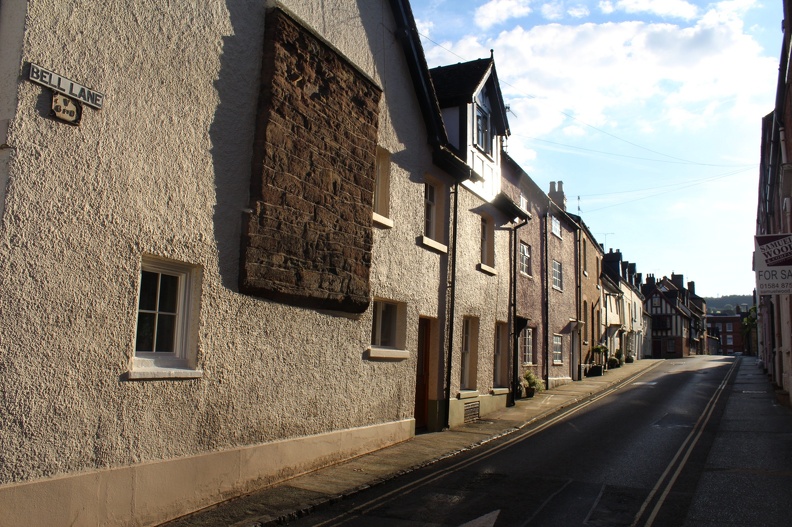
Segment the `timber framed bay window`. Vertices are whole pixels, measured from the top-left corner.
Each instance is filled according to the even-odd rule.
[[[144,256],[142,260],[139,287],[134,355],[128,379],[193,378],[202,377],[202,371],[196,369],[196,352],[197,344],[195,327],[198,319],[201,272],[199,267],[179,262]]]
[[[372,320],[371,343],[368,349],[369,359],[405,359],[409,357],[409,353],[406,349],[406,305],[402,303],[386,300],[375,299],[372,303]]]

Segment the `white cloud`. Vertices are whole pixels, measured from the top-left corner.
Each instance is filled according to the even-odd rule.
[[[687,20],[694,19],[698,13],[698,8],[694,5],[684,0],[618,0],[615,7],[626,12],[635,14],[640,13],[647,13],[665,17],[679,18]]]
[[[491,48],[495,50],[499,76],[508,102],[519,96],[532,95],[542,102],[544,108],[532,110],[529,136],[549,132],[571,124],[568,117],[551,117],[552,112],[564,111],[587,124],[599,127],[634,122],[637,130],[648,130],[670,125],[677,128],[698,127],[736,117],[756,119],[768,111],[765,106],[772,98],[777,59],[762,56],[762,48],[745,32],[740,16],[750,1],[737,0],[712,5],[694,25],[686,27],[668,23],[627,22],[577,25],[543,24],[527,29],[517,26],[488,40],[465,38],[454,44],[445,44],[461,56],[475,58],[486,56]],[[459,62],[459,57],[450,58],[442,63]],[[520,123],[528,120],[520,115]]]
[[[543,17],[548,20],[559,20],[563,18],[564,14],[564,4],[559,0],[557,0],[552,2],[543,4],[540,9]]]
[[[599,8],[602,13],[607,15],[613,13],[615,9],[611,1],[607,0],[601,0],[598,5]]]
[[[590,13],[589,9],[584,5],[576,5],[568,8],[567,13],[573,18],[579,19],[587,17]]]
[[[434,27],[434,23],[432,21],[416,19],[416,27],[420,35],[426,36],[430,36],[431,32]]]
[[[530,0],[491,0],[475,10],[475,21],[476,25],[483,29],[487,29],[493,26],[504,22],[512,18],[517,18],[525,16],[531,13]]]

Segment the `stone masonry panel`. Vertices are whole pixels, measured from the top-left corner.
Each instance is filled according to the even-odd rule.
[[[245,218],[241,251],[240,290],[245,293],[293,305],[358,313],[368,308],[370,293],[369,279],[373,239],[372,214],[380,89],[336,52],[280,10],[267,12],[262,70],[251,179],[251,213]]]

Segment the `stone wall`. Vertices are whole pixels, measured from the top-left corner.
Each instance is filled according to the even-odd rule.
[[[243,226],[242,255],[240,265],[240,288],[242,292],[302,307],[330,309],[359,313],[368,307],[370,295],[369,279],[372,247],[372,212],[380,89],[336,52],[281,11],[268,12],[251,180],[251,211]]]

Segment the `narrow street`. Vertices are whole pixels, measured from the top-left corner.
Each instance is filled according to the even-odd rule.
[[[777,404],[770,386],[753,358],[697,357],[688,359],[669,360],[611,396],[598,397],[536,425],[333,504],[289,525],[315,525],[560,526],[581,525],[604,526],[657,525],[787,525],[792,510],[787,489],[792,488],[792,463],[787,452],[792,430],[792,412]],[[750,506],[761,497],[778,507],[765,509]]]

